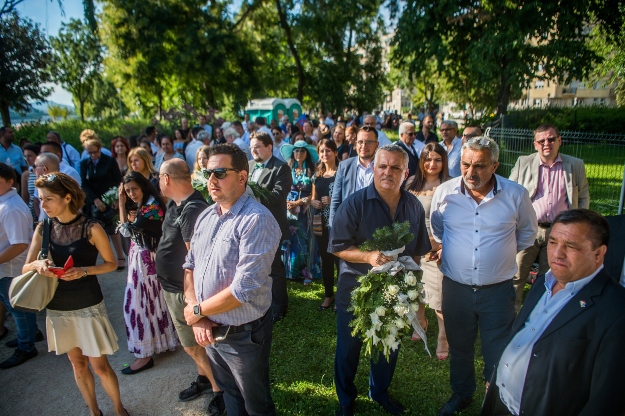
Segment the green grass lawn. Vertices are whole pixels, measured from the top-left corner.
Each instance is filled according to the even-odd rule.
[[[333,415],[338,405],[334,385],[333,370],[336,341],[336,315],[329,309],[322,312],[316,311],[324,297],[322,284],[316,281],[310,286],[304,286],[301,282],[289,281],[289,310],[286,318],[274,326],[271,362],[271,376],[274,400],[280,415]],[[449,361],[440,361],[435,357],[437,330],[437,321],[433,310],[428,309],[426,315],[429,321],[428,335],[428,346],[434,357],[429,358],[421,342],[406,341],[400,351],[397,367],[389,393],[409,409],[409,415],[436,415],[440,407],[451,395],[449,384]],[[368,398],[369,361],[363,351],[356,380],[359,395],[356,404],[356,415],[388,415],[384,410]],[[477,346],[476,373],[478,377],[478,388],[472,405],[461,414],[465,415],[478,415],[484,395],[483,382],[480,382],[483,367],[478,340]]]

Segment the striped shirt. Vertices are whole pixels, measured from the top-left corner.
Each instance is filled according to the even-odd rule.
[[[227,213],[222,214],[218,203],[206,209],[197,219],[190,249],[182,268],[193,270],[194,287],[198,302],[208,299],[229,287],[232,294],[243,305],[232,310],[222,313],[208,316],[210,320],[223,325],[241,325],[262,317],[270,307],[272,298],[272,280],[269,275],[274,257],[280,241],[281,233],[279,226],[270,211],[250,197],[244,192]]]
[[[537,214],[538,222],[553,222],[558,214],[569,209],[569,203],[568,203],[562,159],[559,154],[551,167],[546,164],[541,162],[539,168],[539,179],[537,182],[537,188],[536,193],[532,201],[533,206]]]

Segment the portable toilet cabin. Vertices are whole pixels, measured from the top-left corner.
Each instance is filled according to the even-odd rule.
[[[296,99],[263,98],[265,99],[254,99],[249,101],[245,109],[245,113],[249,115],[251,120],[254,120],[258,117],[262,117],[266,118],[268,125],[271,120],[276,120],[279,124],[283,116],[287,115],[291,121],[294,119],[295,114],[297,119],[302,113],[301,103]]]

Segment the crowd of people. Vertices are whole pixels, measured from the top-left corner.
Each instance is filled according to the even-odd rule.
[[[181,345],[197,366],[198,377],[178,395],[184,402],[212,392],[208,414],[276,414],[270,390],[269,361],[273,325],[286,318],[288,310],[287,279],[297,279],[307,286],[319,278],[325,293],[317,311],[333,310],[337,315],[337,341],[334,372],[339,415],[354,415],[357,392],[354,382],[363,340],[352,335],[350,299],[361,275],[394,259],[381,252],[362,252],[357,248],[381,227],[409,220],[414,238],[402,254],[412,256],[423,271],[424,294],[416,318],[427,333],[426,306],[434,310],[438,323],[436,358],[450,361],[451,398],[440,408],[439,415],[452,415],[470,405],[477,387],[475,371],[475,342],[480,331],[487,397],[482,414],[624,414],[625,402],[618,393],[623,362],[617,355],[625,345],[625,291],[602,269],[610,230],[603,216],[588,210],[590,199],[583,161],[559,152],[562,140],[556,126],[540,125],[534,133],[535,154],[519,158],[508,180],[496,174],[500,147],[476,126],[466,126],[461,134],[454,120],[441,120],[437,135],[433,116],[403,120],[395,115],[342,118],[329,113],[316,120],[267,120],[261,117],[209,125],[203,115],[192,129],[185,118],[171,137],[149,126],[141,136],[113,138],[109,151],[92,129],[81,132],[82,155],[52,130],[41,144],[26,141],[15,146],[12,128],[2,127],[0,134],[0,196],[0,340],[8,335],[4,308],[12,312],[17,325],[16,353],[0,365],[5,370],[36,357],[35,343],[44,339],[33,314],[13,309],[7,299],[11,278],[31,270],[53,278],[51,267],[73,259],[46,311],[47,349],[69,355],[80,391],[93,415],[100,415],[90,364],[114,404],[116,415],[126,415],[115,373],[105,357],[118,350],[117,337],[110,324],[96,275],[116,270],[127,274],[123,306],[128,349],[137,359],[120,372],[128,376],[154,367],[156,355]],[[369,397],[391,414],[403,414],[407,409],[388,394],[398,357],[398,348],[389,356],[371,358]],[[540,272],[523,306],[523,291],[534,263]],[[37,258],[47,232],[51,258]],[[400,138],[393,144],[380,127],[396,128]],[[204,177],[204,195],[193,183]],[[562,393],[576,398],[566,403],[557,399]],[[593,296],[601,296],[601,306],[593,307]]]

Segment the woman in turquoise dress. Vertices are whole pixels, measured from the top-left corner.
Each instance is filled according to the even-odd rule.
[[[321,274],[319,254],[313,232],[312,222],[313,212],[310,207],[312,190],[312,181],[318,156],[315,146],[309,145],[304,141],[298,141],[293,145],[285,144],[279,149],[282,155],[292,169],[293,185],[287,199],[287,215],[291,235],[289,241],[285,243],[284,252],[284,259],[288,279],[302,279],[305,285],[312,283],[312,278],[320,278]]]

